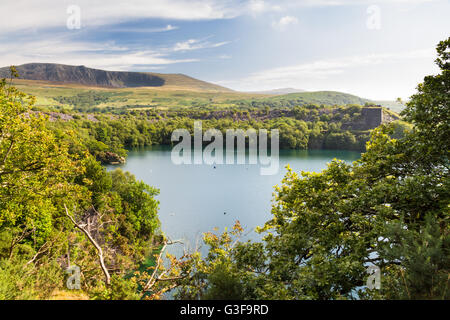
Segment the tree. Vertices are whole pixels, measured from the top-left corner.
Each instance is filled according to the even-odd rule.
[[[433,76],[429,76],[425,77],[424,82],[418,85],[416,94],[411,97],[410,101],[406,104],[406,108],[403,112],[405,119],[414,125],[416,153],[420,161],[437,162],[445,167],[447,172],[449,168],[450,137],[450,114],[449,110],[450,102],[450,56],[449,52],[450,46],[450,38],[440,42],[437,48],[438,57],[435,62],[441,70],[440,74]]]
[[[31,230],[35,243],[42,244],[51,233],[52,226],[58,216],[61,216],[58,202],[53,200],[63,197],[73,198],[80,190],[76,186],[66,183],[81,169],[75,162],[75,158],[69,155],[67,146],[59,141],[45,125],[46,121],[43,115],[32,113],[30,109],[34,102],[34,98],[19,92],[13,87],[7,87],[5,79],[0,84],[0,224],[0,228],[11,228],[18,227]]]
[[[157,213],[159,203],[153,198],[159,191],[137,180],[133,175],[121,171],[107,172],[88,151],[79,138],[69,130],[60,130],[50,125],[43,114],[31,110],[35,99],[22,93],[2,80],[0,84],[0,299],[25,299],[48,298],[57,290],[64,290],[65,268],[74,264],[81,268],[83,290],[92,297],[121,298],[137,298],[136,292],[129,293],[135,286],[134,280],[124,278],[125,274],[138,268],[142,260],[150,255],[154,248],[159,246],[161,238]]]
[[[0,274],[1,281],[0,296],[5,299],[20,298],[43,297],[49,294],[62,283],[63,273],[56,261],[57,257],[65,254],[64,220],[61,209],[62,205],[61,198],[71,203],[76,202],[86,194],[81,187],[70,183],[74,176],[83,170],[76,162],[76,158],[68,153],[68,147],[46,128],[46,119],[42,115],[30,112],[35,99],[22,93],[2,80],[0,84]],[[12,77],[16,75],[15,68],[11,68]]]
[[[450,38],[438,44],[438,64],[442,74],[427,77],[412,97],[405,112],[405,119],[413,123],[413,129],[399,134],[399,124],[385,125],[373,131],[365,152],[359,160],[350,165],[338,160],[331,162],[325,170],[319,173],[302,172],[300,175],[290,170],[276,191],[271,220],[258,230],[265,235],[261,243],[239,242],[230,247],[226,233],[206,239],[211,248],[203,263],[206,267],[196,272],[191,279],[204,279],[202,287],[193,282],[185,284],[186,292],[195,292],[189,297],[212,298],[227,298],[224,294],[229,291],[229,298],[242,296],[248,299],[368,299],[375,298],[398,299],[450,299],[449,281],[450,261],[450,230],[449,226],[450,184],[448,165],[449,139],[449,60]],[[367,269],[372,264],[381,269],[381,290],[371,290],[366,287]],[[233,290],[214,290],[218,287]],[[228,277],[221,277],[225,269]]]

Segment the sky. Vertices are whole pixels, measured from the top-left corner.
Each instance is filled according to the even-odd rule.
[[[134,71],[184,74],[240,91],[258,91],[282,88],[293,88],[311,91],[328,90],[341,91],[376,100],[407,99],[426,75],[437,73],[435,48],[438,42],[450,36],[450,0],[272,0],[39,0],[0,0],[0,66],[17,65],[33,62],[58,63],[83,66],[114,71]]]

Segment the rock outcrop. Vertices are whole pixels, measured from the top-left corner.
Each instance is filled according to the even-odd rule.
[[[123,164],[126,162],[125,158],[115,153],[107,151],[108,152],[99,152],[96,156],[97,160],[101,162],[103,164],[116,165]]]

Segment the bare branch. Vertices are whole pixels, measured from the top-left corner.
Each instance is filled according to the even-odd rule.
[[[161,277],[157,277],[157,273],[159,269],[162,262],[162,257],[167,246],[170,245],[178,243],[183,243],[179,240],[173,241],[168,240],[170,241],[165,241],[163,246],[158,257],[155,268],[150,278],[147,282],[143,289],[145,291],[147,291],[154,286],[154,284],[158,281],[162,281],[167,280]],[[177,277],[172,279],[168,278],[167,279],[168,280],[175,280],[179,278]],[[168,271],[167,269],[162,275],[166,274]]]
[[[34,228],[29,230],[25,228],[24,229],[21,235],[16,238],[12,238],[9,253],[9,259],[13,258],[12,257],[15,246],[20,243],[23,239],[29,235],[35,230]]]
[[[98,256],[102,270],[105,276],[106,280],[106,284],[109,285],[110,283],[110,275],[105,265],[104,260],[103,253],[102,249],[91,235],[84,227],[77,223],[69,213],[67,208],[65,204],[64,205],[64,209],[65,207],[66,214],[75,226],[76,227],[84,233],[97,250],[98,252]]]
[[[24,266],[25,267],[32,263],[36,260],[39,255],[47,251],[51,248],[51,243],[52,245],[53,241],[51,242],[45,242],[44,245],[42,245],[38,251],[33,257],[32,259],[27,262]]]

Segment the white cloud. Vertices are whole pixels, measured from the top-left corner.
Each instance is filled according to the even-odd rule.
[[[199,40],[195,39],[190,39],[185,41],[176,43],[173,49],[173,51],[183,51],[199,49],[201,48],[201,45],[199,44]]]
[[[90,67],[114,71],[114,70],[125,71],[134,70],[136,66],[148,66],[148,69],[176,63],[196,62],[198,59],[173,59],[169,57],[167,53],[150,50],[132,50],[128,48],[117,46],[112,42],[98,43],[68,42],[63,39],[58,40],[38,41],[29,41],[22,43],[8,44],[0,43],[0,66],[14,65],[18,65],[31,62],[56,63],[75,65],[84,65]]]
[[[169,24],[164,27],[154,28],[124,28],[108,29],[108,31],[119,32],[141,33],[150,33],[165,32],[180,29],[178,28],[180,27]]]
[[[276,21],[272,22],[272,27],[279,30],[285,30],[289,25],[293,25],[298,24],[298,20],[296,17],[290,16],[284,16],[278,21]]]
[[[99,1],[85,0],[76,0],[75,4],[81,8],[81,27],[105,25],[145,18],[155,18],[181,20],[198,20],[231,18],[239,15],[240,5],[236,6],[236,2],[230,1],[208,0],[130,0],[126,1],[120,0]],[[66,21],[69,16],[66,11],[68,6],[74,4],[73,1],[49,0],[32,1],[26,0],[0,1],[0,12],[2,16],[0,20],[0,34],[14,31],[58,27],[62,28],[66,27]]]
[[[169,23],[165,28],[165,31],[169,31],[178,29],[178,27],[170,25]]]
[[[366,6],[374,4],[374,0],[248,0],[246,8],[244,7],[239,11],[239,15],[245,14],[247,10],[251,15],[255,16],[262,13],[273,12],[282,12],[280,11],[288,12],[289,10],[301,7],[319,7],[342,6],[359,5]],[[443,2],[447,0],[376,0],[375,4],[403,4],[407,5],[424,3],[429,2]]]
[[[265,12],[276,11],[280,11],[283,9],[278,5],[270,3],[270,1],[265,2],[264,0],[250,0],[248,3],[248,9],[251,13],[254,16]]]
[[[216,83],[238,90],[254,91],[288,87],[293,87],[308,90],[338,90],[357,94],[371,98],[393,99],[402,95],[406,97],[413,92],[416,85],[429,71],[436,52],[432,49],[425,49],[406,52],[372,54],[319,60],[306,63],[262,70],[242,79],[230,81],[216,81]],[[408,83],[398,83],[400,78],[403,79],[404,65],[413,75]],[[376,73],[378,75],[375,79],[370,72],[371,68],[384,70]],[[413,70],[409,67],[413,64],[422,66]],[[422,74],[422,70],[428,70],[427,73]],[[383,79],[379,77],[380,73],[384,75]],[[373,93],[379,90],[379,95]]]
[[[249,8],[252,12],[259,13],[260,13],[266,10],[266,3],[262,0],[251,0],[249,3]]]
[[[220,47],[229,43],[230,42],[226,41],[214,43],[209,42],[202,39],[188,39],[188,40],[176,43],[172,50],[173,51],[175,52],[180,51],[189,51],[202,49],[209,48],[215,48]]]
[[[74,4],[81,8],[81,28],[96,26],[107,25],[139,19],[152,18],[182,20],[198,20],[227,19],[248,14],[253,15],[266,12],[281,11],[287,11],[295,7],[312,6],[370,5],[374,0],[299,0],[295,1],[289,0],[249,0],[245,1],[237,0],[130,0],[126,1],[120,0],[99,1],[85,0],[41,0],[37,1],[23,0],[16,0],[12,1],[4,0],[0,2],[0,12],[2,16],[0,20],[0,34],[6,34],[16,31],[27,31],[36,29],[55,28],[65,28],[68,16],[67,7]],[[445,0],[377,0],[377,4],[388,3],[398,3],[408,5],[412,3],[437,2]]]
[[[323,79],[329,76],[343,73],[346,69],[372,65],[376,65],[389,62],[390,63],[407,60],[411,60],[425,58],[432,60],[435,55],[434,49],[426,49],[413,51],[397,53],[373,54],[359,56],[355,56],[336,59],[327,59],[315,61],[308,63],[288,66],[270,69],[258,72],[243,80],[248,83],[267,83],[274,84],[282,82],[285,84],[297,82],[302,80],[314,78],[319,79]]]
[[[278,8],[283,8],[285,9],[294,7],[321,6],[335,6],[358,5],[370,5],[375,3],[379,4],[383,3],[388,4],[393,4],[402,3],[407,4],[418,3],[433,2],[446,1],[444,0],[376,0],[378,1],[370,0],[298,0],[294,1],[290,0],[273,0],[271,1],[266,1],[266,6],[268,6],[272,3],[276,3]]]

